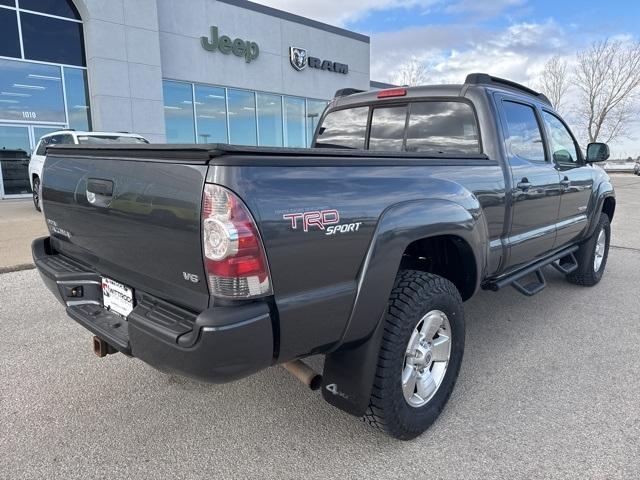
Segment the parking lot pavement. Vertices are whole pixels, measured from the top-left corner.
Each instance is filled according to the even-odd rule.
[[[559,273],[547,268],[549,288],[533,298],[525,298],[511,288],[497,293],[482,292],[465,305],[467,317],[467,348],[458,384],[446,409],[430,430],[412,442],[396,442],[323,402],[319,394],[307,390],[280,367],[228,385],[210,385],[159,373],[141,362],[118,354],[99,359],[92,353],[89,333],[67,317],[41,283],[35,270],[0,275],[0,478],[332,478],[425,478],[470,479],[517,478],[640,479],[640,260],[639,232],[628,227],[640,219],[640,208],[629,207],[640,190],[640,178],[635,188],[619,189],[614,239],[604,280],[593,289],[567,284]],[[313,364],[319,368],[322,360],[314,357]]]
[[[11,270],[22,269],[32,263],[31,250],[31,241],[35,238],[49,234],[42,215],[35,210],[31,199],[21,199],[19,200],[0,200],[0,274]]]

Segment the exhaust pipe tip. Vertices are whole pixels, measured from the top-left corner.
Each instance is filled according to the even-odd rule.
[[[284,368],[296,378],[314,391],[320,389],[322,382],[322,375],[300,360],[295,360],[281,364],[283,368]]]
[[[321,374],[317,373],[310,379],[308,387],[313,391],[316,391],[320,389],[322,385],[323,378]]]

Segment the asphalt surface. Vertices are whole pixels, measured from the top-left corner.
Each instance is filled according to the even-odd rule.
[[[11,271],[27,268],[32,264],[31,248],[31,242],[34,238],[49,235],[42,213],[36,211],[30,198],[25,199],[7,200],[0,201],[0,274]]]
[[[525,478],[632,479],[640,477],[640,177],[616,177],[619,204],[614,225],[613,242],[605,278],[593,289],[569,285],[558,272],[547,269],[549,288],[533,298],[525,298],[510,288],[497,293],[482,292],[464,305],[467,313],[467,348],[458,384],[447,407],[431,429],[413,442],[396,442],[325,403],[318,394],[307,390],[281,368],[273,368],[233,384],[210,385],[159,373],[142,362],[116,354],[99,360],[91,351],[90,334],[66,316],[33,270],[0,275],[0,478],[175,478],[390,478],[507,479]],[[312,363],[319,368],[322,358],[314,358]]]

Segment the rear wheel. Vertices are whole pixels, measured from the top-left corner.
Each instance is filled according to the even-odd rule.
[[[39,177],[34,177],[33,182],[33,202],[36,210],[40,212],[41,211],[40,202],[40,181]]]
[[[390,298],[374,384],[365,420],[373,426],[381,429],[395,438],[406,440],[414,438],[426,430],[435,420],[444,407],[454,387],[463,357],[465,329],[462,301],[456,287],[444,278],[428,273],[403,269],[398,275]]]
[[[577,285],[590,286],[596,285],[602,278],[607,262],[610,243],[610,224],[608,216],[602,212],[597,226],[593,234],[581,245],[579,250],[575,254],[578,264],[578,268],[573,272],[567,275],[568,281]]]

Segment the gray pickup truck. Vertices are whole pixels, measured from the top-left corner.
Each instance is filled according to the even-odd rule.
[[[594,163],[608,159],[606,144],[589,144],[585,157],[568,127],[544,96],[511,81],[474,73],[462,84],[368,91],[340,90],[321,117],[311,150],[216,145],[57,146],[48,149],[43,178],[42,203],[51,236],[33,241],[33,259],[46,285],[66,308],[68,315],[92,332],[97,355],[121,352],[164,371],[220,383],[244,377],[274,365],[283,365],[313,388],[321,387],[323,399],[400,439],[415,438],[435,420],[454,388],[465,346],[464,303],[480,289],[498,290],[508,285],[529,296],[545,288],[544,266],[555,267],[574,285],[597,285],[605,269],[616,202],[610,178]],[[300,359],[317,354],[326,355],[321,378]]]

